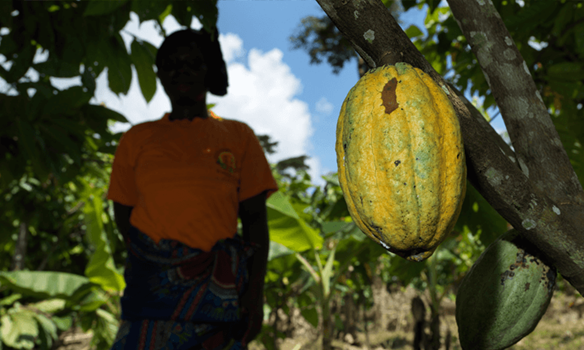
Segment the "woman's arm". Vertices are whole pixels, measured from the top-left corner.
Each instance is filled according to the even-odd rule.
[[[119,232],[120,232],[125,239],[131,226],[130,222],[130,218],[133,207],[129,206],[123,205],[117,202],[114,202],[114,219]]]
[[[250,268],[250,283],[260,283],[262,292],[263,290],[264,278],[266,271],[269,248],[269,234],[267,222],[266,197],[265,191],[240,203],[239,213],[242,223],[243,239],[255,243],[260,246],[251,259]]]
[[[264,280],[266,272],[269,249],[269,234],[267,222],[266,197],[266,192],[261,193],[240,203],[239,213],[242,223],[243,236],[244,240],[256,243],[259,247],[250,260],[249,267],[249,281],[247,289],[240,301],[243,312],[249,314],[249,321],[250,323],[247,335],[249,341],[257,336],[261,330],[263,318]]]

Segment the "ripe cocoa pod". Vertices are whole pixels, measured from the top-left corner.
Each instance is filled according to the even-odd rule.
[[[504,349],[514,344],[533,331],[546,311],[552,297],[557,273],[555,268],[542,261],[536,248],[520,237],[517,230],[509,230],[487,248],[476,261],[463,279],[456,296],[456,319],[460,342],[464,350],[493,350]]]
[[[462,135],[456,114],[444,90],[429,76],[422,71],[405,63],[398,63],[394,66],[382,66],[366,73],[349,92],[342,106],[337,126],[336,147],[339,181],[350,213],[357,226],[367,235],[388,250],[411,261],[422,261],[430,256],[451,231],[459,215],[466,189],[466,169]]]

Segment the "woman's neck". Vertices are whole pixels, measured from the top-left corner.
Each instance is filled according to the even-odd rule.
[[[206,119],[208,116],[208,114],[206,102],[206,98],[203,97],[202,99],[198,99],[195,103],[191,104],[184,104],[172,103],[172,111],[169,118],[171,120],[177,120],[188,119],[192,121],[196,117]]]

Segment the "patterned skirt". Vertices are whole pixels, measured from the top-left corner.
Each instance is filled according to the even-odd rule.
[[[246,315],[242,314],[239,307],[239,298],[245,291],[248,281],[248,271],[247,262],[254,252],[253,244],[244,241],[238,237],[221,240],[208,252],[192,248],[178,241],[163,239],[157,244],[148,236],[132,226],[126,239],[128,255],[124,274],[126,285],[121,301],[122,319],[112,350],[126,349],[139,350],[179,350],[202,349],[208,350],[231,349],[245,349],[249,341],[246,337],[248,326]]]

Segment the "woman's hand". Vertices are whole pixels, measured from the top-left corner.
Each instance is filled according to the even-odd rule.
[[[263,290],[255,288],[254,289],[250,283],[250,287],[241,298],[240,301],[243,319],[248,318],[248,328],[244,336],[244,342],[248,344],[261,332],[264,314],[263,311]]]

